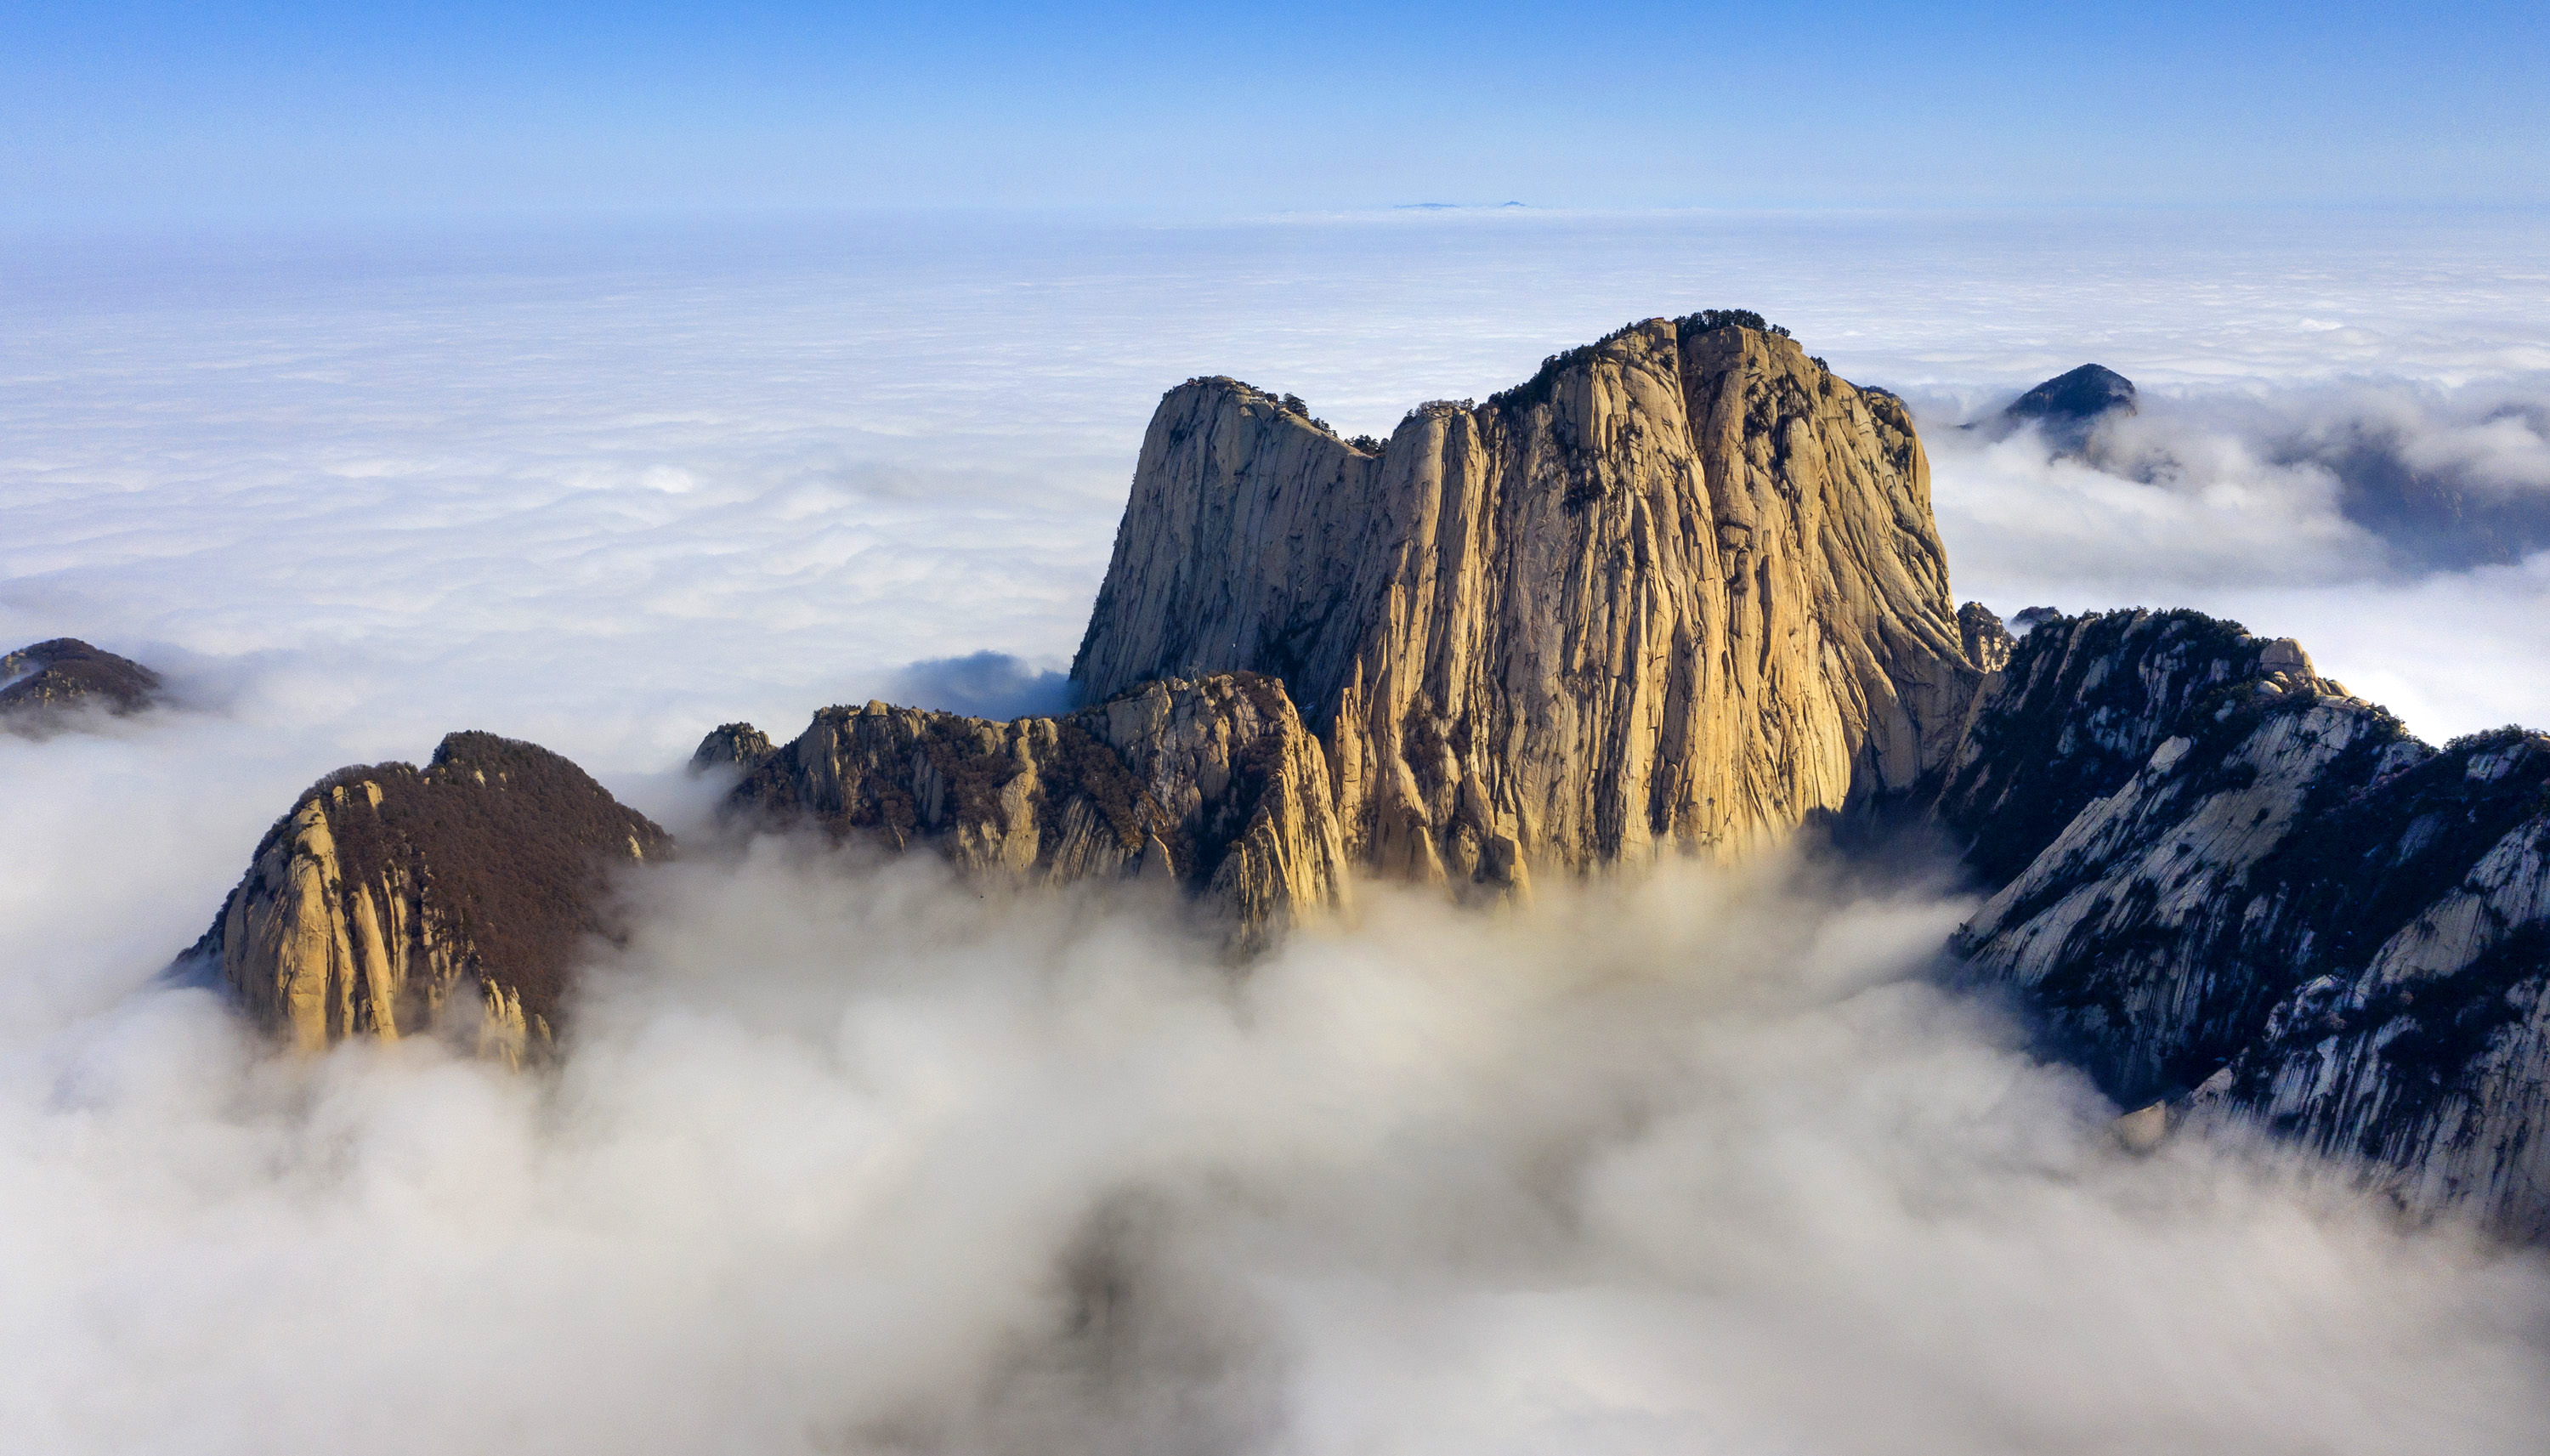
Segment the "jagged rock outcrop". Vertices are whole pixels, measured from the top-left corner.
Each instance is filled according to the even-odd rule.
[[[0,721],[23,727],[42,727],[79,710],[92,709],[120,716],[140,712],[157,702],[163,686],[160,676],[147,667],[74,638],[58,638],[37,643],[0,657]]]
[[[1549,361],[1528,383],[1485,402],[1423,405],[1379,448],[1340,439],[1284,399],[1226,378],[1197,379],[1167,393],[1149,428],[1109,570],[1071,675],[1087,697],[1102,700],[1148,679],[1244,670],[1279,676],[1325,749],[1346,851],[1366,867],[1424,880],[1495,881],[1531,862],[1570,870],[1687,850],[1728,854],[1825,813],[1912,788],[1944,766],[1979,679],[1966,659],[1928,500],[1927,466],[1908,413],[1891,394],[1853,387],[1751,315],[1647,320]]]
[[[1982,673],[1997,673],[2007,667],[2015,640],[1998,617],[1980,603],[1970,602],[1960,607],[1957,618],[1963,650],[1967,661]]]
[[[580,946],[586,936],[612,933],[607,877],[610,866],[658,858],[670,847],[666,835],[567,760],[536,745],[476,731],[446,735],[425,770],[395,762],[343,769],[320,781],[262,837],[247,873],[189,955],[208,966],[249,1013],[308,1051],[349,1036],[397,1037],[433,1028],[472,1036],[482,1052],[514,1061],[551,1042]]]
[[[2011,881],[2091,804],[2123,787],[2207,693],[2265,675],[2264,657],[2276,645],[2282,663],[2300,647],[2252,637],[2238,627],[2188,611],[2040,618],[2029,633],[2007,647],[2001,674],[1989,682],[1975,723],[1958,745],[1935,797],[1935,816],[1955,832],[1979,878],[1996,887]],[[1989,636],[1988,611],[1969,603],[1973,633]]]
[[[2322,1148],[2368,1159],[2419,1206],[2464,1205],[2518,1234],[2550,1234],[2550,737],[2513,728],[2429,748],[2386,713],[2315,673],[2301,647],[2194,614],[2132,612],[2046,622],[2018,642],[1954,760],[1934,813],[1969,844],[1969,861],[1997,891],[1957,938],[1973,972],[2018,989],[2109,1091],[2130,1107],[2166,1100],[2259,1122]]]
[[[1069,716],[999,722],[879,704],[824,709],[801,736],[762,759],[733,792],[733,811],[781,823],[810,822],[835,834],[866,832],[895,847],[932,843],[968,871],[1048,883],[1141,875],[1181,886],[1228,916],[1241,948],[1259,946],[1288,924],[1342,909],[1348,894],[1348,868],[1323,753],[1277,683],[1254,673],[1155,681]]]
[[[697,775],[718,767],[729,767],[747,773],[776,750],[768,735],[747,723],[731,723],[717,727],[702,738],[688,765],[690,773]]]

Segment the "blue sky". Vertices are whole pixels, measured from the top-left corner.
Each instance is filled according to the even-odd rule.
[[[0,203],[16,221],[351,213],[1100,205],[1214,212],[1375,207],[1428,200],[1611,207],[2023,206],[2049,204],[2538,205],[2550,201],[2550,25],[2541,6],[2041,6],[1271,5],[557,7],[21,4],[0,8]]]

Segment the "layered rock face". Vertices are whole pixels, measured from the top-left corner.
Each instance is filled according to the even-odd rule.
[[[343,769],[317,783],[260,841],[249,870],[191,953],[213,965],[242,1006],[306,1050],[355,1035],[391,1039],[435,1028],[473,1035],[481,1052],[514,1061],[553,1040],[563,993],[585,936],[612,932],[606,881],[610,866],[659,857],[670,843],[658,825],[624,806],[568,760],[530,743],[465,731],[446,736],[424,771],[402,762]]]
[[[158,699],[163,685],[158,675],[147,667],[74,638],[55,638],[0,656],[0,720],[37,726],[86,708],[121,716],[143,711]]]
[[[1087,699],[1105,699],[1148,679],[1243,670],[1279,676],[1325,750],[1345,852],[1369,868],[1423,880],[1501,881],[1528,862],[1575,869],[1686,850],[1724,854],[1869,797],[1906,792],[1945,765],[1979,678],[1966,660],[1929,505],[1926,461],[1900,401],[1854,387],[1747,315],[1647,321],[1548,362],[1529,383],[1480,405],[1433,403],[1411,414],[1378,452],[1340,439],[1280,399],[1228,379],[1196,379],[1166,395],[1148,431],[1113,558],[1072,674]]]
[[[2302,650],[2191,613],[2133,613],[2055,621],[2035,628],[1993,683],[1937,800],[1939,820],[1970,839],[1969,861],[2001,888],[1958,937],[1973,969],[2021,990],[2114,1096],[2132,1106],[2165,1099],[2243,1118],[2394,1170],[2394,1182],[2419,1206],[2465,1205],[2518,1234],[2550,1234],[2550,736],[2510,729],[2431,749],[2391,717],[2315,674]]]
[[[2138,1140],[2199,1110],[2368,1160],[2418,1206],[2463,1205],[2520,1234],[2550,1231],[2550,737],[2509,729],[2432,749],[2314,670],[2300,647],[2191,613],[2023,614],[2017,639],[1980,605],[1952,611],[1921,449],[1900,401],[1843,382],[1754,316],[1710,314],[1644,323],[1548,361],[1532,381],[1486,402],[1422,406],[1386,441],[1340,439],[1293,400],[1218,378],[1171,390],[1150,425],[1109,571],[1073,668],[1081,712],[1001,722],[874,704],[827,709],[784,747],[746,723],[712,730],[691,767],[736,773],[733,815],[936,850],[971,873],[1041,884],[1141,877],[1181,887],[1227,918],[1241,950],[1345,907],[1353,867],[1506,895],[1526,888],[1534,864],[1569,872],[1688,851],[1726,855],[1841,810],[1920,811],[1953,837],[1992,896],[1955,941],[1973,973],[2017,990],[2133,1116]],[[607,867],[663,854],[665,836],[555,754],[483,734],[453,734],[423,772],[401,764],[343,770],[317,785],[260,843],[253,866],[198,947],[245,1003],[303,1046],[442,1026],[512,1059],[550,1039],[579,941],[609,930]],[[2130,384],[2091,367],[2030,393],[2048,429],[2130,409]]]
[[[824,709],[800,737],[758,759],[729,800],[736,811],[783,823],[810,822],[836,835],[865,831],[898,848],[930,843],[970,872],[1047,883],[1144,876],[1181,886],[1228,916],[1242,949],[1262,944],[1288,924],[1339,910],[1348,895],[1348,868],[1324,756],[1277,682],[1251,673],[1153,682],[1073,715],[1001,722],[883,705]],[[748,725],[731,725],[712,732],[700,755],[723,759],[729,744],[760,737]]]

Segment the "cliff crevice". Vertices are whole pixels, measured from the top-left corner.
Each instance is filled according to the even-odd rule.
[[[1324,748],[1348,856],[1385,875],[1479,881],[1536,863],[1575,871],[1680,851],[1726,855],[1872,797],[1907,793],[1944,764],[1981,676],[1967,659],[1929,508],[1926,461],[1900,401],[1841,381],[1778,332],[1701,317],[1648,321],[1553,360],[1530,383],[1480,405],[1434,403],[1411,413],[1379,453],[1337,439],[1263,392],[1226,378],[1193,380],[1166,395],[1146,437],[1113,558],[1072,674],[1086,696],[1101,700],[1148,679],[1243,670],[1278,676]]]

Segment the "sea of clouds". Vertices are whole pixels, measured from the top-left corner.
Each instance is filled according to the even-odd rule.
[[[1152,402],[1188,375],[1225,372],[1302,395],[1340,431],[1385,434],[1417,400],[1482,396],[1632,317],[1755,307],[1847,376],[1902,392],[1921,417],[1958,592],[1997,607],[2198,606],[2305,642],[2323,669],[2432,737],[2550,715],[2550,556],[2459,567],[2370,533],[2343,509],[2352,440],[2471,491],[2550,492],[2550,239],[2526,217],[1599,217],[1433,214],[1204,223],[987,217],[368,235],[8,240],[0,260],[0,646],[75,634],[167,669],[187,707],[42,740],[0,738],[0,1448],[36,1450],[1892,1451],[2538,1451],[2550,1433],[2550,1269],[2450,1227],[2403,1228],[2342,1183],[2257,1148],[2183,1144],[2128,1157],[2094,1090],[1924,975],[1966,903],[1934,876],[1876,882],[1804,861],[1545,891],[1532,911],[1491,918],[1369,892],[1363,915],[1236,977],[1164,906],[1098,896],[989,900],[934,869],[780,842],[717,849],[680,761],[707,727],[745,717],[784,738],[819,705],[878,696],[993,714],[1055,707]],[[204,991],[157,984],[300,787],[341,763],[410,758],[464,727],[530,737],[569,754],[700,848],[630,886],[638,933],[597,965],[560,1067],[517,1077],[417,1044],[277,1059]],[[2093,358],[2142,385],[2143,412],[2070,457],[2032,432],[1963,431],[2030,383]]]

